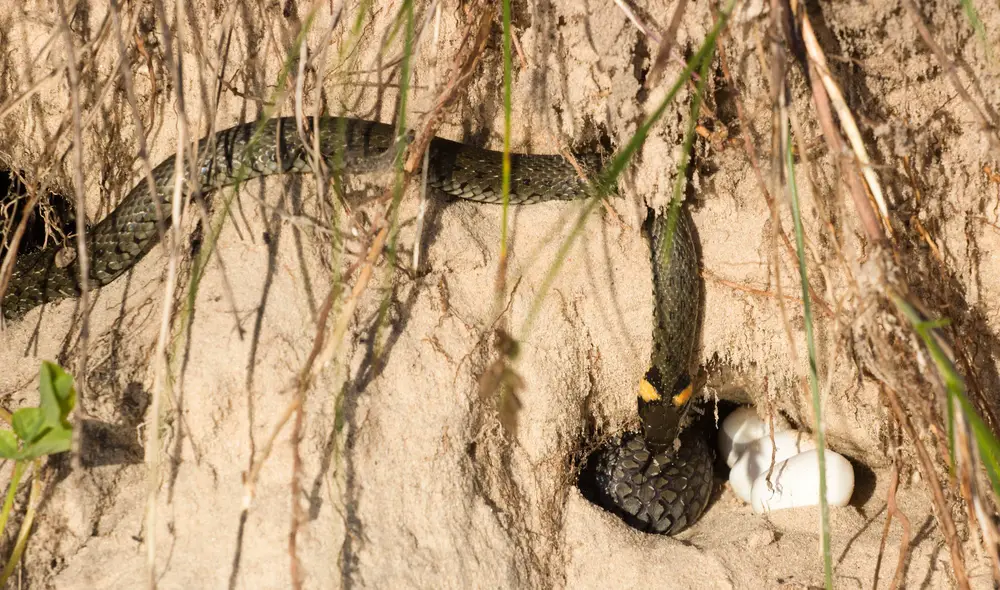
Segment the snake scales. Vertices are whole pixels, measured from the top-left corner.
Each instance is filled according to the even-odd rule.
[[[681,432],[680,417],[690,400],[677,401],[673,395],[639,401],[644,432],[628,434],[598,452],[596,483],[599,502],[638,528],[661,533],[675,533],[694,522],[705,508],[711,489],[712,454],[704,440]],[[655,391],[681,393],[693,355],[700,301],[696,256],[690,218],[682,211],[671,244],[666,238],[666,216],[654,217],[651,227],[655,296],[654,345],[648,382]],[[305,172],[309,167],[307,149],[292,117],[238,125],[201,140],[198,147],[198,185],[203,193],[269,174]],[[156,197],[150,192],[147,180],[142,178],[109,215],[87,231],[87,245],[91,261],[90,286],[105,286],[135,265],[158,241]],[[501,153],[438,138],[430,143],[429,185],[450,196],[486,203],[501,203]],[[19,256],[1,307],[7,320],[17,320],[34,307],[80,294],[78,259],[52,248]],[[393,126],[354,119],[327,117],[317,121],[319,152],[335,172],[375,172],[390,168],[396,150]],[[513,154],[511,162],[511,204],[580,199],[588,196],[588,185],[573,166],[561,156]],[[153,168],[153,177],[165,223],[169,223],[170,200],[173,194],[175,159],[171,157]],[[589,176],[600,168],[600,158],[586,154],[576,158]],[[675,440],[680,434],[681,446],[675,451]]]

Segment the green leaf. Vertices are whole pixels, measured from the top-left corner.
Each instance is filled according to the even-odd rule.
[[[21,459],[33,459],[48,455],[60,453],[69,451],[71,447],[72,433],[72,429],[62,428],[54,428],[44,433],[39,439],[25,448],[21,454]]]
[[[75,390],[73,386],[73,378],[59,366],[45,360],[41,366],[39,386],[40,398],[40,407],[44,415],[46,425],[51,427],[62,426],[68,426],[67,419],[75,404]]]
[[[19,438],[26,443],[30,443],[40,436],[42,428],[44,424],[44,417],[40,408],[29,407],[19,409],[13,414],[12,423],[14,431]]]
[[[39,388],[40,400],[39,407],[42,411],[45,421],[50,424],[58,422],[58,401],[56,397],[53,381],[57,376],[56,373],[59,368],[52,363],[43,360],[39,374]]]
[[[57,399],[59,403],[60,414],[64,421],[65,421],[74,408],[76,395],[73,377],[65,372],[54,382]]]
[[[7,459],[14,459],[19,450],[17,437],[14,432],[9,430],[2,430],[0,433],[0,457]]]

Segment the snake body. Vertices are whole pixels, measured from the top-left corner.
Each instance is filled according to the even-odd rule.
[[[638,403],[642,430],[614,437],[597,452],[591,461],[597,464],[589,471],[597,500],[632,526],[643,531],[668,535],[678,533],[697,521],[706,507],[712,491],[714,454],[699,431],[684,428],[685,414],[693,400],[688,372],[694,357],[701,297],[692,221],[686,210],[680,210],[671,238],[668,215],[655,216],[649,225],[655,302],[652,359],[644,383],[658,399],[645,399],[640,392]]]
[[[398,137],[391,125],[348,118],[305,119],[302,132],[292,117],[240,124],[199,141],[194,175],[186,176],[185,193],[196,188],[204,193],[266,175],[304,172],[310,169],[309,146],[314,144],[334,175],[389,170],[393,165]],[[602,491],[600,502],[632,523],[656,532],[675,533],[698,518],[710,494],[712,456],[706,444],[682,435],[679,451],[674,443],[680,432],[680,408],[666,402],[639,403],[645,432],[628,435],[603,453],[598,483]],[[700,294],[692,229],[688,214],[681,212],[671,241],[667,240],[667,216],[654,217],[650,230],[655,288],[654,342],[649,379],[660,391],[671,392],[682,382],[693,358]],[[172,156],[152,169],[152,191],[148,179],[141,179],[110,214],[87,231],[91,287],[105,286],[133,267],[159,241],[158,219],[169,225],[177,165]],[[485,203],[501,203],[502,153],[435,137],[429,146],[428,185],[454,197]],[[7,291],[2,300],[3,316],[15,321],[36,306],[81,294],[79,260],[55,248],[19,255]],[[580,199],[592,194],[580,173],[593,178],[601,164],[596,155],[576,155],[580,170],[560,155],[511,154],[510,204]]]
[[[198,142],[197,185],[203,193],[266,175],[305,172],[309,167],[308,150],[294,118],[276,118],[259,123],[253,122],[229,128]],[[86,232],[90,261],[90,287],[106,286],[137,263],[159,241],[157,201],[165,223],[169,224],[175,176],[175,157],[169,157],[151,171],[158,196],[154,197],[145,179],[141,179],[110,214]],[[430,145],[429,185],[454,197],[487,203],[501,203],[501,154],[436,137]],[[396,135],[391,125],[348,118],[325,117],[318,120],[318,144],[322,158],[337,171],[348,173],[369,172],[392,169]],[[67,264],[59,264],[56,248],[19,256],[6,294],[1,302],[5,318],[18,319],[35,306],[80,295],[78,260],[74,257]],[[586,196],[586,185],[574,167],[562,157],[550,155],[516,155],[512,158],[511,197],[512,204],[528,204],[546,200],[571,200]],[[586,172],[600,162],[590,155],[579,158]],[[306,126],[312,130],[312,120],[306,119]]]

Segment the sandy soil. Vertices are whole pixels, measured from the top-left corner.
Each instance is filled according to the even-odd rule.
[[[507,318],[523,349],[515,368],[524,381],[515,431],[505,433],[493,398],[481,396],[476,382],[496,357],[488,336],[494,324],[491,292],[500,238],[500,208],[431,199],[423,237],[423,273],[376,272],[341,354],[309,390],[301,450],[304,497],[290,497],[293,449],[286,426],[261,472],[251,507],[243,519],[244,475],[292,399],[290,386],[312,347],[318,311],[338,264],[324,235],[298,222],[320,211],[312,178],[273,178],[222,194],[237,199],[217,245],[224,267],[213,261],[198,290],[189,336],[172,342],[174,398],[166,411],[156,530],[144,528],[147,480],[143,449],[167,256],[158,248],[129,274],[95,295],[86,403],[93,417],[110,425],[82,472],[54,469],[25,560],[24,580],[30,588],[132,588],[145,581],[146,543],[155,537],[159,587],[283,588],[290,585],[288,542],[293,500],[305,507],[297,545],[307,587],[531,587],[804,588],[823,583],[816,510],[798,509],[758,518],[720,482],[704,519],[676,539],[641,535],[583,499],[574,484],[578,458],[594,439],[635,423],[634,393],[646,367],[652,302],[648,247],[638,229],[646,208],[668,200],[688,95],[684,89],[623,180],[615,214],[592,214],[529,330],[522,329],[579,204],[547,204],[514,210]],[[947,312],[975,343],[982,374],[996,376],[1000,299],[998,185],[982,172],[989,148],[899,5],[845,2],[808,8],[886,182],[900,226],[919,214],[949,272],[928,266],[928,292],[946,283],[957,295]],[[773,240],[769,211],[741,148],[698,142],[691,204],[703,255],[706,303],[700,354],[713,394],[775,407],[799,424],[810,424],[803,323],[797,299],[784,307],[792,330],[790,344],[776,295],[778,276],[786,294],[798,294],[794,262]],[[513,142],[517,150],[540,153],[626,140],[666,89],[641,87],[656,46],[614,4],[568,0],[516,5],[514,23],[525,61],[515,60]],[[262,115],[306,6],[238,8],[199,0],[189,4],[181,30],[186,106],[193,134],[224,127]],[[821,313],[817,336],[831,445],[858,465],[858,489],[852,505],[831,513],[837,587],[871,587],[886,513],[891,429],[874,383],[854,365],[849,342],[855,329]],[[38,85],[38,90],[0,121],[0,159],[71,195],[70,106],[58,12],[48,4],[0,0],[0,105]],[[139,178],[138,149],[127,98],[114,72],[119,54],[100,5],[79,6],[72,29],[82,64],[87,215],[100,220]],[[391,121],[396,90],[375,93],[378,50],[399,3],[376,2],[346,66],[336,54],[349,36],[344,23],[333,29],[324,67],[307,74],[305,106]],[[848,270],[864,275],[865,247],[851,204],[838,188],[831,158],[822,154],[810,181],[801,174],[813,268],[824,303],[857,318],[862,304],[842,300],[846,278],[824,221],[833,218]],[[0,337],[0,398],[8,409],[35,402],[40,359],[76,366],[79,325],[75,301],[33,311]],[[177,113],[155,12],[148,6],[138,11],[127,54],[154,164],[175,151]],[[494,29],[481,65],[440,133],[498,149],[502,130],[500,36]],[[906,478],[896,499],[914,528],[904,587],[951,587],[949,554],[919,477]],[[750,9],[738,17],[727,51],[765,160],[770,140],[767,77],[758,59],[765,21]],[[457,5],[447,2],[436,42],[428,23],[416,56],[411,120],[426,112],[468,25]],[[988,106],[1000,103],[997,68],[954,3],[923,6],[937,38],[975,73]],[[691,2],[676,40],[685,53],[701,41],[712,19],[706,7]],[[899,552],[900,527],[893,524],[882,560],[879,587],[888,587]],[[409,260],[418,201],[411,193],[403,206],[401,243]],[[974,585],[989,587],[990,571],[962,529]],[[650,0],[639,17],[665,29],[674,4]],[[819,137],[800,78],[792,93],[809,137]],[[723,125],[737,129],[731,98],[718,89],[711,102]],[[326,6],[307,39],[312,53],[320,52],[332,19]],[[994,48],[1000,24],[998,7],[982,2],[981,15]],[[906,155],[920,180],[921,202],[899,173]],[[390,296],[388,330],[375,330],[382,292]],[[180,273],[187,285],[190,243]],[[295,105],[287,98],[277,108],[290,115]],[[383,58],[388,63],[400,50],[395,42]],[[219,71],[225,80],[214,107]],[[190,221],[186,236],[203,233]]]

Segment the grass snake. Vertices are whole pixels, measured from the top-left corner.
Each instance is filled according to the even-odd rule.
[[[687,373],[693,359],[700,304],[697,257],[689,214],[681,210],[671,242],[667,238],[667,216],[655,216],[648,226],[652,249],[655,305],[651,368],[640,390],[639,409],[643,430],[615,438],[598,452],[592,474],[598,502],[633,526],[656,533],[675,534],[698,519],[711,493],[713,455],[705,441],[682,428],[682,416],[692,399]],[[199,141],[197,185],[203,193],[265,175],[304,172],[310,169],[307,144],[292,117],[240,124]],[[109,215],[87,231],[91,288],[107,285],[132,267],[159,242],[157,203],[146,179],[141,179]],[[2,300],[2,311],[7,320],[16,320],[36,306],[80,295],[79,266],[71,248],[51,248],[18,256],[7,291]],[[436,137],[430,144],[428,177],[430,186],[451,196],[484,203],[501,203],[502,154]],[[318,120],[318,145],[323,159],[335,173],[377,172],[391,168],[397,138],[391,125],[346,118],[324,117]],[[560,155],[511,154],[510,204],[580,199],[592,194],[576,167]],[[175,157],[168,158],[152,170],[164,223],[169,223],[170,201],[174,191]],[[591,177],[600,169],[600,159],[593,154],[576,157],[583,173]]]

